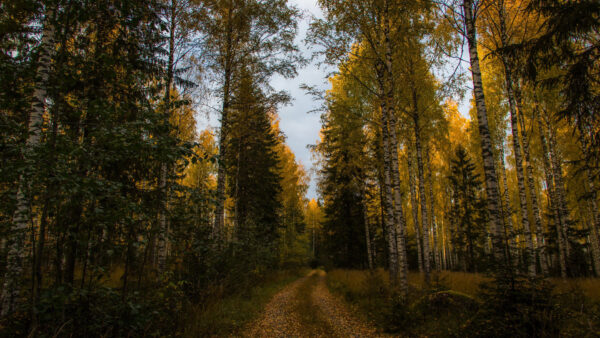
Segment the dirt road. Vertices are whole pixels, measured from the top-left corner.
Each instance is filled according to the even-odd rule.
[[[343,302],[329,292],[325,283],[325,271],[315,270],[308,275],[290,284],[274,296],[265,308],[263,315],[244,330],[243,335],[247,337],[385,337],[370,325],[358,319]]]

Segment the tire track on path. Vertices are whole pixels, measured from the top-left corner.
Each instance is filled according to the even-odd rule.
[[[330,293],[325,283],[326,273],[320,270],[314,270],[308,275],[290,284],[274,296],[267,305],[261,317],[249,325],[243,334],[244,337],[373,337],[389,337],[380,333],[371,325],[355,317],[345,304]]]

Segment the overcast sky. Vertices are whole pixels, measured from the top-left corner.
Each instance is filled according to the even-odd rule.
[[[286,143],[296,155],[297,162],[301,163],[310,176],[311,180],[307,198],[317,198],[315,173],[310,151],[307,146],[315,144],[319,137],[320,123],[320,113],[308,113],[319,106],[319,102],[314,102],[311,96],[307,95],[300,87],[302,83],[325,90],[329,88],[325,78],[326,70],[320,69],[316,65],[312,64],[299,70],[297,78],[287,79],[280,77],[275,77],[271,82],[272,87],[277,90],[287,90],[293,99],[290,105],[279,108],[280,127],[286,136]],[[303,42],[308,27],[308,23],[311,15],[322,16],[321,12],[315,0],[288,0],[305,12],[305,17],[299,25],[299,31],[297,42],[306,57],[310,57],[310,52]],[[218,116],[212,114],[209,119],[201,115],[198,120],[200,130],[210,126],[214,129],[218,124]],[[460,108],[463,115],[467,108],[464,101]]]
[[[287,137],[286,142],[295,154],[297,159],[304,167],[307,173],[312,176],[307,198],[316,198],[316,178],[313,171],[313,165],[310,150],[306,147],[311,144],[315,144],[319,137],[320,123],[320,113],[308,113],[319,106],[319,102],[313,102],[312,97],[306,94],[299,86],[303,83],[326,90],[325,71],[312,64],[300,69],[298,76],[293,79],[286,79],[279,77],[273,78],[272,87],[278,90],[284,89],[290,92],[293,99],[290,105],[280,108],[279,115],[281,120],[280,127]],[[320,16],[321,12],[315,0],[290,0],[290,2],[298,6],[301,10],[306,11],[304,20],[299,25],[299,34],[296,41],[307,58],[310,56],[310,52],[303,43],[311,14]]]

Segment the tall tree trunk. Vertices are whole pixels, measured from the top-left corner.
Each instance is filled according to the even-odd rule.
[[[168,193],[167,188],[167,179],[168,171],[166,163],[162,163],[160,170],[160,178],[159,187],[162,195],[161,208],[159,214],[159,226],[157,234],[157,266],[160,273],[164,272],[166,267],[167,235],[167,217],[166,219]]]
[[[418,264],[419,272],[424,272],[423,263],[422,246],[421,245],[422,241],[419,222],[418,213],[418,209],[416,189],[416,184],[414,172],[414,168],[412,158],[412,151],[407,152],[407,159],[409,178],[410,195],[411,201],[412,215],[415,232],[417,247],[418,260]]]
[[[545,129],[536,108],[535,112],[540,132],[540,138],[542,149],[544,164],[544,169],[546,180],[546,187],[549,201],[550,211],[554,217],[554,221],[557,235],[558,253],[558,259],[562,278],[567,278],[566,268],[565,245],[561,230],[562,226],[561,216],[557,206],[557,199],[550,157],[546,136],[546,127]]]
[[[417,107],[416,90],[413,89],[413,102],[415,110],[413,114],[415,139],[415,145],[417,157],[417,167],[418,181],[419,195],[421,214],[421,220],[423,236],[423,260],[425,276],[425,282],[428,284],[430,280],[431,262],[431,256],[429,240],[429,225],[427,209],[427,205],[425,187],[424,170],[419,119]]]
[[[516,256],[517,246],[515,242],[515,233],[513,221],[512,217],[513,213],[510,200],[510,196],[507,180],[507,176],[505,164],[504,145],[503,143],[501,146],[501,167],[500,169],[503,174],[502,177],[503,181],[504,197],[504,202],[506,210],[506,228],[508,243],[508,250],[510,250],[510,255],[513,259],[517,257]]]
[[[534,276],[536,275],[535,252],[533,246],[533,241],[529,222],[527,194],[526,193],[525,182],[522,153],[520,142],[520,138],[518,127],[518,119],[515,100],[514,90],[514,86],[512,78],[512,72],[508,60],[504,57],[502,57],[505,73],[505,81],[509,104],[511,128],[512,132],[513,150],[516,166],[516,172],[518,184],[522,224],[525,238],[526,248],[526,253],[524,259],[526,263],[529,275]]]
[[[541,213],[538,201],[537,192],[534,180],[534,176],[532,162],[530,156],[530,146],[528,134],[524,121],[523,115],[521,90],[517,84],[514,91],[517,108],[519,115],[519,120],[521,128],[521,134],[523,142],[523,150],[526,163],[527,181],[532,204],[532,210],[534,217],[536,228],[536,232],[537,254],[540,266],[541,272],[544,276],[548,274],[548,264],[546,260],[546,253],[544,241],[543,227]]]
[[[396,285],[398,281],[398,250],[396,238],[396,231],[395,227],[393,195],[391,180],[392,173],[391,164],[390,145],[388,127],[388,114],[386,104],[384,99],[381,99],[381,114],[383,145],[384,188],[383,186],[385,197],[385,228],[387,232],[388,242],[388,257],[390,281],[391,285]]]
[[[16,200],[16,208],[13,215],[13,219],[8,238],[8,250],[6,260],[6,269],[2,291],[0,316],[5,316],[13,312],[20,295],[21,284],[20,279],[24,271],[24,265],[27,252],[25,240],[28,224],[31,218],[30,204],[32,199],[30,190],[34,167],[34,150],[41,143],[43,119],[47,94],[47,84],[51,67],[51,62],[54,45],[55,27],[51,21],[54,17],[54,10],[46,7],[46,13],[40,48],[40,53],[36,75],[28,126],[28,136],[23,153],[25,168],[19,179]]]
[[[396,132],[396,127],[394,111],[393,109],[389,109],[390,121],[389,120],[390,136],[391,165],[394,199],[394,211],[396,223],[396,240],[398,260],[398,271],[399,285],[401,294],[406,295],[408,292],[408,269],[405,231],[406,223],[402,207],[400,187],[398,151],[398,142]],[[388,102],[395,102],[390,100],[388,95]]]
[[[378,171],[379,194],[380,204],[380,222],[383,240],[389,240],[388,229],[388,218],[387,213],[388,209],[387,202],[387,190],[385,187],[385,178],[384,169],[382,165]],[[383,250],[388,255],[384,255],[387,261],[385,262],[389,265],[389,253],[390,247],[389,246],[387,251]],[[384,152],[382,148],[381,158],[379,159],[382,164],[384,161]],[[383,142],[380,143],[381,147],[383,147]]]
[[[392,48],[389,36],[390,29],[389,6],[388,0],[384,0],[384,23],[383,28],[384,36],[385,64],[385,74],[387,78],[387,91],[385,99],[387,102],[387,108],[389,127],[389,148],[391,155],[391,170],[394,196],[396,228],[396,237],[398,261],[399,288],[402,295],[406,296],[408,292],[408,266],[406,248],[405,228],[406,224],[402,207],[402,203],[400,189],[400,178],[398,154],[398,141],[396,129],[395,103],[394,94],[394,81],[392,53]]]
[[[549,148],[551,164],[554,177],[555,189],[558,206],[557,210],[559,213],[561,220],[561,231],[564,238],[566,261],[568,262],[570,258],[570,244],[568,235],[570,226],[570,220],[568,208],[566,201],[566,194],[564,188],[562,173],[562,160],[558,158],[558,153],[556,149],[556,138],[554,130],[550,127],[548,128],[549,134]]]
[[[385,92],[385,71],[383,63],[378,62],[375,66],[379,88],[379,95],[381,115],[382,149],[383,147],[383,185],[382,189],[384,193],[384,206],[382,206],[382,211],[385,207],[384,229],[387,235],[388,245],[388,260],[390,280],[390,284],[395,287],[398,283],[398,244],[396,238],[396,234],[394,202],[394,196],[392,188],[392,180],[393,172],[391,166],[391,157],[389,125],[389,115]]]
[[[228,27],[227,31],[224,70],[222,107],[221,118],[221,123],[219,139],[219,148],[217,178],[216,200],[215,213],[215,220],[213,224],[213,238],[218,242],[223,240],[224,223],[225,191],[226,168],[225,165],[227,135],[229,122],[228,117],[230,105],[231,85],[233,73],[233,25],[232,21],[233,9],[229,7],[228,14]]]
[[[596,277],[600,277],[600,244],[598,234],[598,229],[600,226],[600,213],[598,209],[597,198],[597,193],[593,180],[591,176],[587,170],[586,171],[585,179],[588,183],[589,189],[589,198],[587,202],[588,209],[591,216],[591,221],[589,238],[592,249],[592,261]]]
[[[367,196],[367,190],[366,179],[363,180],[365,181],[363,184],[361,193],[362,197],[363,211],[363,217],[365,229],[365,237],[367,253],[367,260],[369,269],[372,270],[373,268],[373,260],[371,247],[370,230],[368,213]]]
[[[481,73],[477,48],[477,41],[475,19],[473,12],[473,0],[463,0],[463,9],[467,41],[468,42],[474,93],[476,105],[478,126],[481,143],[487,202],[490,226],[493,238],[494,256],[497,262],[502,264],[506,264],[506,258],[502,223],[500,218],[499,207],[499,193],[498,178],[495,167],[491,137],[489,129],[487,113]]]
[[[169,171],[167,163],[161,163],[160,172],[160,180],[159,185],[162,195],[162,204],[159,216],[158,243],[157,253],[158,267],[159,272],[164,272],[166,268],[166,262],[168,246],[168,229],[166,213],[167,213],[169,196],[168,177]],[[167,67],[167,73],[164,97],[165,107],[165,120],[168,122],[172,114],[171,109],[171,90],[173,82],[174,74],[175,35],[177,26],[177,0],[171,0],[169,11],[169,45]]]
[[[429,195],[429,200],[430,206],[429,208],[431,216],[430,219],[430,226],[432,233],[432,237],[433,243],[431,251],[433,255],[433,261],[435,265],[435,268],[438,272],[440,269],[440,258],[438,254],[437,227],[435,213],[435,199],[433,186],[432,173],[432,167],[430,153],[430,145],[426,149],[426,159],[428,175]]]

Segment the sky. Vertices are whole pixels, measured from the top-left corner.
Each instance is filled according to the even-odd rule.
[[[320,124],[320,113],[310,111],[318,107],[320,103],[314,102],[312,97],[299,87],[302,83],[325,90],[329,87],[325,78],[326,71],[320,69],[313,63],[299,70],[297,78],[287,79],[280,77],[275,77],[271,82],[272,87],[278,90],[287,90],[291,95],[293,99],[290,105],[279,108],[280,127],[287,137],[286,142],[296,156],[297,161],[303,165],[311,180],[307,195],[308,199],[317,198],[315,168],[308,145],[315,144],[319,138]],[[305,18],[300,22],[297,42],[306,57],[310,57],[310,52],[303,42],[307,31],[311,15],[321,16],[321,12],[315,0],[289,0],[305,12]]]
[[[319,133],[321,126],[319,113],[311,111],[319,106],[321,102],[314,102],[313,98],[300,88],[303,83],[324,90],[330,89],[325,77],[327,70],[320,69],[314,64],[310,64],[298,70],[298,76],[293,79],[286,79],[277,75],[271,81],[271,86],[276,90],[287,90],[291,95],[292,101],[289,105],[281,107],[278,112],[280,119],[280,128],[286,136],[286,143],[295,154],[297,162],[303,165],[304,169],[310,177],[310,183],[307,195],[308,199],[317,198],[316,183],[317,183],[316,168],[308,146],[315,144],[319,138]],[[305,12],[304,18],[299,24],[299,29],[296,41],[300,49],[306,57],[310,57],[310,51],[303,41],[306,35],[311,14],[321,18],[323,16],[315,0],[289,0],[289,2]],[[215,128],[218,124],[218,116],[212,113],[210,117],[202,116],[198,119],[200,130],[208,126]],[[460,110],[463,115],[469,110],[464,99],[460,106]]]

